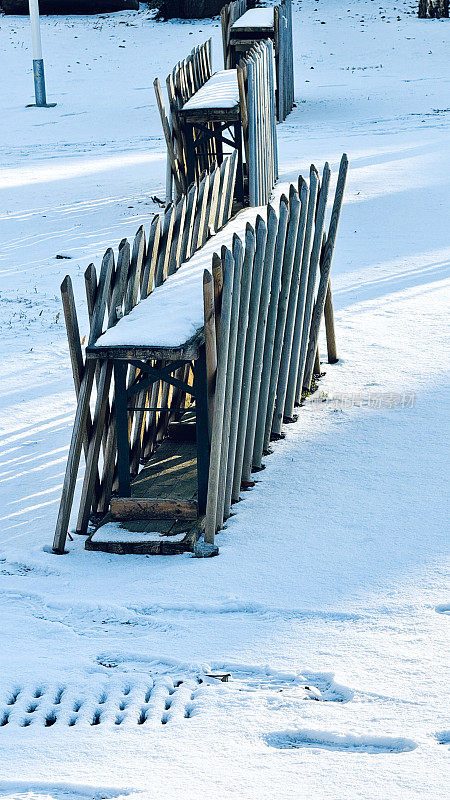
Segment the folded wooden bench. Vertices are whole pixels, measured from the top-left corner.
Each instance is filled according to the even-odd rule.
[[[276,73],[277,121],[283,121],[292,109],[294,100],[293,51],[292,28],[292,13],[291,0],[283,0],[277,5],[247,9],[247,0],[236,0],[223,7],[221,13],[223,46],[225,67],[229,69],[237,66],[240,61],[256,43],[266,40],[271,40],[274,46]]]

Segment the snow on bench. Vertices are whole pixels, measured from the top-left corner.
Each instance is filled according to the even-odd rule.
[[[177,272],[170,276],[145,299],[138,303],[130,313],[119,320],[117,324],[100,336],[94,347],[156,347],[177,348],[189,341],[204,325],[203,293],[203,273],[205,268],[211,270],[213,252],[219,253],[223,244],[231,250],[234,232],[244,241],[246,223],[250,222],[254,227],[258,213],[267,220],[267,207],[248,208],[241,212],[220,231],[210,238],[204,246],[192,256],[190,260],[182,264]]]
[[[196,109],[219,108],[233,108],[239,104],[239,93],[236,69],[218,71],[189,99],[183,107],[183,111]]]
[[[274,12],[273,7],[269,7],[265,8],[255,8],[247,10],[242,16],[235,21],[231,27],[232,31],[247,29],[260,29],[258,28],[270,29],[274,29]]]

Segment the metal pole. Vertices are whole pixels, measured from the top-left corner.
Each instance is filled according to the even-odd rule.
[[[35,96],[36,103],[31,105],[38,107],[54,107],[56,103],[47,104],[46,96],[44,67],[44,63],[42,55],[42,48],[40,30],[40,26],[39,7],[38,0],[29,0],[29,9],[31,28],[32,47]]]

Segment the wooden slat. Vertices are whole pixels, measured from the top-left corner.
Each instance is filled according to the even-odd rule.
[[[348,167],[348,159],[345,153],[341,160],[336,190],[325,248],[325,252],[320,277],[318,290],[310,327],[310,334],[304,374],[304,379],[302,384],[306,389],[310,388],[313,370],[315,353],[317,346],[320,323],[322,317],[328,285],[338,225],[342,206]]]
[[[111,498],[110,510],[111,516],[114,520],[161,519],[168,519],[191,520],[197,519],[198,515],[198,506],[196,501],[165,498],[152,498],[134,497],[130,498],[118,497]]]
[[[314,295],[321,249],[325,218],[330,178],[330,169],[327,162],[324,167],[321,186],[318,198],[313,241],[309,265],[309,271],[307,284],[301,346],[298,370],[296,392],[296,402],[300,404],[302,391],[310,332],[313,309]],[[313,359],[316,351],[314,346]]]
[[[214,395],[217,365],[216,327],[215,322],[214,291],[213,275],[206,269],[203,276],[204,321],[206,353],[206,362],[208,407],[210,431],[212,429],[214,406]]]
[[[225,256],[223,267],[224,274],[223,295],[219,344],[218,349],[218,362],[215,401],[214,418],[211,436],[211,447],[205,531],[205,542],[214,544],[216,528],[217,502],[220,478],[220,468],[224,411],[226,396],[227,361],[229,341],[233,286],[233,278],[234,266],[232,254],[227,250]]]

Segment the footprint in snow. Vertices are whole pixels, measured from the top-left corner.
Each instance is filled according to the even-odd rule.
[[[267,745],[277,749],[286,750],[305,748],[316,748],[353,753],[365,753],[374,754],[410,752],[416,748],[417,744],[411,740],[399,737],[379,736],[360,736],[348,734],[335,734],[324,731],[317,731],[305,729],[281,731],[267,734],[263,737]]]
[[[438,743],[442,745],[450,745],[450,730],[443,730],[445,731],[436,732],[435,737]]]
[[[450,603],[446,603],[444,604],[440,604],[435,607],[435,611],[438,613],[443,614],[450,615]]]

